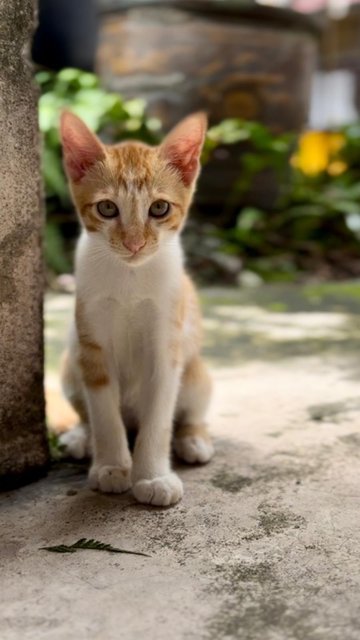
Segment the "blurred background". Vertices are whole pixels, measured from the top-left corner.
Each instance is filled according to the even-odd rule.
[[[244,287],[274,281],[342,280],[360,276],[360,4],[355,0],[269,0],[258,2],[235,0],[124,1],[113,0],[40,0],[39,25],[33,44],[33,57],[40,91],[39,114],[43,141],[43,171],[46,194],[46,254],[48,285],[57,289],[72,288],[72,256],[78,230],[62,167],[58,128],[59,113],[64,106],[76,112],[107,143],[133,137],[155,144],[180,119],[198,108],[208,111],[210,126],[203,155],[203,169],[184,240],[190,270],[200,284],[228,284]]]

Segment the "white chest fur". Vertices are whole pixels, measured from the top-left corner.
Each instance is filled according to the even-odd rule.
[[[113,363],[114,373],[124,385],[133,387],[139,376],[139,368],[150,356],[155,343],[158,348],[160,340],[166,350],[171,328],[171,318],[177,293],[180,289],[183,266],[182,250],[178,238],[158,251],[156,255],[143,265],[131,267],[124,263],[104,245],[102,239],[95,234],[84,233],[79,242],[76,263],[77,296],[86,306],[87,320],[91,325],[94,337],[105,350]]]

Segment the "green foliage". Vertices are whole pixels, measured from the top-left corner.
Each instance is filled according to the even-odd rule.
[[[150,557],[149,555],[144,553],[126,550],[115,547],[109,544],[100,542],[98,540],[82,538],[77,541],[71,545],[66,545],[64,544],[55,546],[45,547],[41,547],[40,550],[44,550],[55,553],[74,553],[80,550],[89,550],[104,551],[112,553],[119,553],[135,555],[146,557]]]
[[[59,441],[59,437],[53,432],[49,430],[47,432],[49,448],[52,461],[57,461],[59,460],[63,457],[63,453],[62,448]]]
[[[71,270],[71,262],[65,250],[64,240],[59,227],[49,216],[44,231],[44,252],[46,264],[51,271],[58,274],[67,273]]]
[[[202,159],[205,166],[221,146],[233,151],[237,172],[226,196],[220,217],[225,227],[217,231],[220,252],[241,256],[246,267],[269,279],[292,280],[299,272],[319,269],[324,264],[343,270],[344,275],[360,274],[360,264],[356,267],[354,256],[360,256],[360,123],[343,129],[345,144],[338,152],[337,159],[347,165],[347,171],[339,175],[331,175],[326,171],[312,177],[291,166],[290,159],[296,150],[297,139],[294,134],[273,135],[263,124],[235,119],[228,119],[209,129],[206,139]],[[138,99],[125,101],[121,96],[107,91],[101,87],[96,75],[75,69],[65,69],[57,73],[42,71],[35,76],[40,86],[39,119],[44,142],[42,164],[47,203],[47,226],[45,234],[45,251],[48,268],[53,274],[71,270],[71,261],[68,255],[69,242],[64,242],[63,224],[67,224],[63,214],[72,210],[67,184],[63,171],[58,127],[60,112],[67,107],[78,115],[106,142],[113,143],[130,137],[156,144],[160,139],[161,122],[145,115],[145,101]],[[274,201],[259,205],[256,195],[258,190],[267,193],[270,175],[270,184],[277,183],[277,196]]]
[[[282,172],[286,164],[289,157],[289,152],[295,147],[296,141],[296,137],[290,133],[273,135],[267,127],[257,122],[246,121],[239,119],[226,119],[217,125],[209,129],[204,147],[204,161],[208,160],[211,152],[220,145],[232,145],[241,142],[249,144],[249,150],[242,154],[242,174],[239,178],[244,188],[248,188],[252,177],[264,169],[270,167]]]
[[[312,177],[290,165],[290,159],[296,148],[296,138],[292,135],[273,135],[262,125],[233,120],[224,122],[210,130],[204,158],[219,144],[231,144],[247,140],[252,150],[243,152],[239,177],[235,182],[224,208],[232,207],[250,192],[254,181],[267,168],[275,169],[275,174],[279,183],[279,194],[274,206],[268,209],[251,206],[241,206],[234,224],[218,233],[223,241],[222,247],[225,252],[242,256],[247,267],[252,269],[266,279],[277,280],[292,280],[300,271],[317,270],[325,264],[336,273],[338,269],[342,275],[355,275],[360,268],[355,256],[360,256],[360,125],[352,125],[343,129],[344,145],[338,152],[335,159],[347,165],[347,170],[339,175],[331,175],[327,170]]]

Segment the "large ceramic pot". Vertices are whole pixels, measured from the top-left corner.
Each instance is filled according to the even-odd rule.
[[[105,85],[129,97],[142,96],[147,100],[149,113],[160,117],[166,130],[189,112],[205,108],[212,124],[225,118],[236,117],[261,121],[275,131],[299,130],[307,120],[312,70],[315,66],[317,47],[316,29],[308,19],[289,11],[225,0],[182,0],[141,2],[137,1],[101,0],[102,14],[100,24],[100,42],[97,65]],[[198,194],[198,200],[217,207],[224,199],[234,178],[234,155],[218,154],[206,169]],[[205,187],[210,178],[212,189]]]

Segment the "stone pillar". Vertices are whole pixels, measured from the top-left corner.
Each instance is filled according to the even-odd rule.
[[[0,138],[1,142],[0,163],[0,489],[19,485],[37,477],[45,471],[49,460],[44,414],[43,369],[43,336],[42,303],[44,281],[41,246],[41,231],[43,219],[37,115],[37,97],[33,86],[29,52],[34,25],[35,0],[0,0]]]

